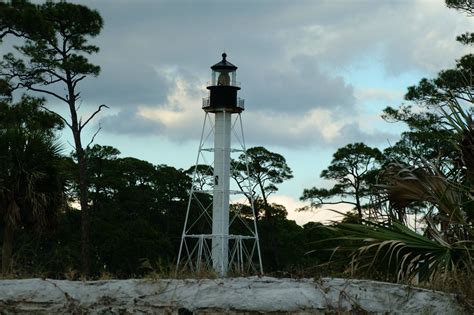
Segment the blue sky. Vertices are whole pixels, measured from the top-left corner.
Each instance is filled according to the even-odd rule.
[[[116,146],[124,156],[133,156],[158,164],[166,164],[186,169],[194,163],[204,114],[201,109],[201,98],[207,95],[206,82],[210,80],[210,66],[219,61],[223,49],[227,52],[229,61],[238,66],[237,79],[243,84],[239,96],[246,99],[246,110],[242,115],[248,147],[261,146],[285,156],[295,178],[283,184],[274,200],[287,206],[291,217],[299,221],[325,219],[328,212],[321,210],[316,214],[294,214],[293,209],[302,205],[298,200],[304,188],[331,185],[319,179],[320,172],[328,165],[335,150],[348,143],[361,142],[382,148],[396,141],[403,127],[382,122],[380,114],[384,107],[401,105],[406,87],[416,84],[422,77],[433,77],[440,70],[453,66],[455,59],[467,53],[468,49],[455,42],[455,36],[474,29],[474,20],[454,10],[447,9],[442,0],[412,0],[380,1],[373,0],[293,1],[266,0],[200,1],[125,0],[103,1],[74,1],[98,10],[105,21],[103,33],[93,40],[102,50],[89,59],[102,66],[101,76],[83,81],[81,88],[83,100],[81,111],[85,117],[98,105],[105,103],[111,108],[103,112],[84,135],[86,144],[99,125],[103,128],[96,139],[96,143]],[[64,140],[70,139],[69,131],[65,131]]]

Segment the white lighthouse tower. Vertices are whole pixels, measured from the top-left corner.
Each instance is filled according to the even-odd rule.
[[[226,276],[230,270],[235,273],[263,273],[251,184],[246,156],[246,152],[241,115],[244,110],[244,100],[236,96],[241,86],[236,80],[236,66],[226,60],[227,55],[223,52],[221,61],[212,66],[212,79],[208,85],[209,97],[203,99],[203,108],[205,115],[196,165],[194,169],[187,210],[178,257],[177,270],[186,270],[198,273],[213,270],[221,277]],[[232,154],[238,154],[238,159],[233,159]]]

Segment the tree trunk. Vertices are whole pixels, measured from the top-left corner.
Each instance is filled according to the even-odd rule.
[[[10,223],[6,222],[5,223],[3,236],[2,253],[2,274],[7,276],[10,272],[11,274],[12,258],[13,235],[13,228]]]
[[[88,277],[90,274],[91,267],[90,252],[90,226],[91,224],[88,201],[88,194],[87,171],[87,161],[84,152],[82,148],[77,148],[77,155],[79,167],[79,183],[80,193],[81,215],[81,256],[82,272],[83,276]]]
[[[362,222],[363,217],[362,210],[360,203],[360,201],[358,197],[356,197],[356,206],[358,214],[358,218],[359,222]]]
[[[79,168],[79,194],[81,209],[81,258],[82,276],[87,278],[90,274],[91,269],[90,246],[90,217],[88,201],[88,191],[87,168],[87,159],[82,145],[81,136],[81,131],[82,127],[80,124],[75,103],[77,96],[75,93],[71,75],[68,71],[66,75],[69,95],[68,101],[71,117],[71,123],[70,127],[75,141],[75,147]]]
[[[360,183],[356,182],[355,189],[356,207],[358,214],[358,218],[359,222],[362,222],[363,217],[362,208],[360,201],[360,197],[359,184]]]
[[[74,105],[70,104],[71,112],[72,124],[71,128],[74,136],[75,146],[79,169],[79,196],[81,208],[81,263],[82,275],[87,278],[90,274],[91,267],[90,256],[90,217],[88,201],[88,191],[87,168],[87,160],[82,146],[81,137],[81,133],[77,118],[77,113]]]

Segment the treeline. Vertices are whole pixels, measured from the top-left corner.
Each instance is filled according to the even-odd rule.
[[[80,208],[81,181],[78,172],[78,162],[76,154],[66,155],[55,135],[65,126],[63,122],[56,114],[44,109],[45,100],[26,96],[14,103],[4,90],[0,106],[0,202],[2,217],[0,232],[2,236],[2,274],[13,276],[38,276],[75,279],[82,276],[82,237],[81,222],[83,218]],[[165,165],[154,165],[146,161],[130,157],[121,157],[118,149],[95,144],[84,149],[84,156],[87,160],[88,202],[91,224],[90,244],[91,256],[90,277],[140,277],[153,273],[172,277],[175,265],[185,218],[194,167],[184,170]],[[328,236],[328,232],[316,229],[319,225],[315,223],[302,227],[286,218],[287,212],[283,206],[268,202],[268,196],[278,190],[277,185],[292,176],[284,157],[262,147],[248,148],[248,159],[252,170],[251,175],[255,180],[255,203],[265,272],[298,273],[322,260],[322,256],[304,255],[312,249],[312,242]]]
[[[149,162],[129,157],[122,158],[118,150],[109,146],[95,145],[85,151],[88,161],[89,194],[91,217],[91,277],[109,276],[121,278],[140,277],[154,273],[163,276],[173,276],[188,200],[188,193],[191,183],[191,172],[164,165],[153,165]],[[74,158],[58,155],[49,163],[48,178],[38,183],[27,183],[45,191],[44,198],[54,198],[45,194],[56,190],[57,198],[67,198],[54,206],[49,204],[43,218],[35,217],[36,213],[26,205],[19,205],[23,213],[15,220],[11,267],[9,271],[20,276],[35,275],[58,278],[76,278],[80,276],[81,234],[81,214],[77,204],[78,187],[79,183],[74,171],[78,166]],[[317,231],[317,223],[308,224],[302,227],[287,219],[284,207],[272,204],[265,212],[275,214],[266,220],[262,203],[256,203],[261,216],[258,222],[265,271],[293,274],[301,273],[305,267],[312,267],[319,259],[305,253],[313,249],[311,243],[326,236]],[[38,167],[39,159],[32,161],[23,160],[23,164],[31,163]],[[60,187],[42,188],[53,183],[62,183]],[[24,169],[26,176],[37,169]],[[19,190],[16,200],[23,199]]]

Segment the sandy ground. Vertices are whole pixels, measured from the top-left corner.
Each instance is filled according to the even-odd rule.
[[[0,314],[223,314],[235,314],[239,313],[254,314],[269,312],[291,314],[321,314],[345,312],[359,314],[467,314],[456,300],[456,296],[406,286],[372,281],[325,278],[317,280],[309,279],[279,279],[267,277],[249,277],[247,278],[168,280],[141,280],[74,281],[42,279],[4,280],[0,281]]]

